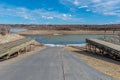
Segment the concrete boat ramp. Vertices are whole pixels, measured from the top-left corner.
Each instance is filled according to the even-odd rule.
[[[74,54],[74,53],[63,48],[57,47],[47,47],[47,48],[42,50],[42,51],[37,52],[31,55],[29,55],[24,58],[18,59],[16,58],[14,62],[11,62],[11,60],[4,61],[0,63],[0,80],[115,80],[115,79],[109,76],[104,74],[89,66],[83,61]],[[6,66],[6,62],[10,64],[8,64]]]

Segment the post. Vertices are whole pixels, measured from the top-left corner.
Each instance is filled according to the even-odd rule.
[[[115,29],[113,31],[113,39],[114,39],[113,42],[114,44],[115,42],[115,37],[114,37]]]
[[[105,27],[104,34],[104,39],[105,41],[106,29]]]
[[[95,54],[96,52],[96,47],[94,45],[95,49]]]
[[[27,45],[25,48],[25,54],[27,51]]]
[[[20,53],[20,49],[18,52],[18,56]]]
[[[86,44],[86,49],[87,51],[88,44]]]

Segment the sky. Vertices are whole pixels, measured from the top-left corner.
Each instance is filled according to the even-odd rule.
[[[120,0],[0,0],[0,24],[119,24],[120,22]]]

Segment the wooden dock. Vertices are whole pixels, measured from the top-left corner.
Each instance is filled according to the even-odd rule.
[[[102,40],[96,39],[86,39],[87,47],[86,45],[87,50],[92,51],[96,53],[98,52],[104,55],[107,55],[113,57],[115,59],[116,59],[120,58],[120,45],[118,45],[108,42]]]
[[[25,50],[23,51],[27,51],[28,47],[32,48],[31,47],[31,46],[34,41],[35,40],[29,39],[24,38],[22,39],[11,42],[3,44],[0,45],[0,58],[5,57],[3,58],[8,58],[15,53],[21,54],[20,53],[20,51]]]

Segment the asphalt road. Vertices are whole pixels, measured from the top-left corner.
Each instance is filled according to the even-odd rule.
[[[0,62],[0,80],[115,80],[115,79],[100,72],[84,63],[84,61],[83,61],[78,57],[70,51],[66,50],[63,48],[61,48],[49,47],[41,51],[18,60],[16,58],[16,61],[12,62],[6,61],[10,64],[4,64],[4,60],[3,62]]]

